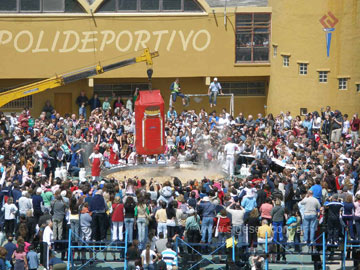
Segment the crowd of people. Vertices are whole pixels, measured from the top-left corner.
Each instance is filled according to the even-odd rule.
[[[281,244],[292,243],[298,252],[302,247],[299,243],[313,247],[320,233],[325,231],[328,244],[336,247],[344,237],[344,230],[348,231],[349,238],[360,240],[360,192],[358,188],[360,153],[358,138],[360,121],[356,113],[351,118],[332,108],[294,117],[289,112],[263,117],[260,113],[255,120],[250,114],[246,117],[241,113],[235,118],[226,111],[185,110],[179,113],[171,106],[165,117],[166,152],[157,156],[137,156],[134,142],[135,123],[132,98],[125,106],[119,98],[115,100],[116,108],[96,102],[97,97],[92,98],[93,106],[88,119],[83,109],[88,103],[83,94],[78,98],[79,114],[60,116],[48,103],[39,117],[33,121],[27,108],[18,117],[15,113],[8,117],[0,112],[0,180],[1,224],[4,248],[0,248],[0,268],[33,269],[34,255],[29,256],[31,250],[41,250],[40,262],[46,269],[51,267],[50,250],[61,250],[63,259],[66,255],[59,240],[67,239],[69,228],[73,232],[72,241],[122,242],[127,240],[130,244],[127,254],[116,252],[103,255],[116,259],[127,256],[129,270],[141,266],[145,269],[174,269],[178,259],[174,244],[176,236],[190,243],[222,243],[234,235],[238,246],[246,246],[252,253],[261,250],[266,237],[272,243],[270,261],[287,260]],[[101,171],[114,166],[130,166],[147,163],[175,164],[180,162],[191,162],[208,166],[222,166],[229,177],[218,181],[206,178],[187,181],[177,178],[161,183],[154,179],[117,179],[101,177]],[[94,151],[89,157],[93,177],[78,179],[80,169],[84,166],[83,143],[93,143]],[[75,257],[83,262],[94,254],[83,249]],[[64,177],[55,177],[56,168],[67,167],[68,175]],[[253,269],[260,269],[263,260],[259,257],[252,257]],[[246,163],[247,177],[237,177],[239,168]]]

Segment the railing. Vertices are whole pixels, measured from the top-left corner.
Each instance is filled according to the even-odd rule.
[[[124,250],[124,270],[128,269],[127,268],[127,261],[126,257],[128,245],[128,235],[125,231],[125,240],[124,245],[112,245],[118,241],[112,241],[105,245],[105,242],[84,241],[81,237],[74,233],[69,229],[68,247],[67,266],[67,270],[74,269],[74,265],[73,250],[78,250],[79,251],[85,249],[89,250],[93,255],[93,257],[89,258],[85,263],[80,266],[77,270],[81,269],[95,260],[97,253],[103,252],[108,249]],[[83,245],[73,245],[73,242],[77,243],[78,242],[83,243]],[[77,240],[72,241],[72,233]]]

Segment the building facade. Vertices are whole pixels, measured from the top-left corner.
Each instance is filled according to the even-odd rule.
[[[205,94],[213,77],[218,77],[225,93],[233,93],[235,97],[235,114],[277,113],[288,110],[295,114],[302,112],[317,110],[328,104],[347,113],[359,111],[360,91],[360,61],[358,52],[360,48],[360,4],[355,0],[331,0],[317,1],[310,6],[305,0],[288,1],[284,0],[265,1],[261,0],[234,1],[210,0],[12,0],[5,0],[0,2],[0,57],[2,66],[0,74],[0,87],[2,91],[23,84],[69,72],[99,63],[103,65],[138,56],[146,46],[152,51],[159,51],[160,57],[154,59],[152,89],[160,89],[167,105],[170,94],[169,86],[178,76],[183,94]],[[62,114],[79,112],[75,100],[83,89],[89,98],[96,92],[101,97],[119,95],[125,100],[134,93],[135,88],[147,89],[148,85],[145,63],[139,63],[96,76],[93,80],[86,79],[32,96],[17,100],[4,106],[2,111],[16,111],[26,106],[30,107],[34,116],[38,115],[47,99]],[[210,109],[207,96],[191,98],[189,109]],[[223,107],[229,109],[230,100],[227,96],[218,98],[218,110]],[[183,107],[179,99],[174,106],[180,112]],[[326,39],[332,37],[328,57]]]

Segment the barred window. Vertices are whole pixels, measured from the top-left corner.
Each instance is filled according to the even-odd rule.
[[[283,67],[289,67],[290,61],[290,56],[286,55],[283,55]]]
[[[85,12],[77,0],[0,0],[0,12],[29,13],[42,13],[55,12],[76,13],[83,13]]]
[[[236,62],[269,62],[269,46],[271,23],[271,13],[241,13],[236,15]]]
[[[338,81],[339,82],[338,89],[341,90],[347,90],[347,84],[348,78],[339,78]]]
[[[266,82],[264,81],[259,81],[255,82],[221,82],[223,93],[228,94],[233,94],[236,96],[265,96],[266,94]]]
[[[144,83],[138,83],[133,83],[112,84],[95,84],[94,87],[94,93],[98,94],[99,98],[112,97],[112,96],[114,92],[116,96],[125,97],[129,97],[133,95],[135,91],[136,88],[139,88],[140,90],[144,90],[148,89],[148,84]]]
[[[319,71],[319,82],[322,83],[327,83],[328,81],[328,71]]]
[[[32,99],[33,95],[17,99],[8,103],[1,107],[3,109],[22,109],[26,107],[31,108],[32,108]],[[13,88],[2,88],[1,90],[0,88],[0,92],[4,92],[9,90]]]
[[[299,74],[302,75],[307,75],[308,73],[308,64],[306,63],[299,63]]]

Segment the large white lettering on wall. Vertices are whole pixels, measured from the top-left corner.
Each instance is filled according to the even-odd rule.
[[[16,32],[0,29],[0,48],[3,46],[12,46],[18,53],[49,53],[53,52],[66,53],[74,52],[85,53],[90,53],[96,51],[104,52],[108,49],[115,49],[121,52],[138,51],[150,46],[157,50],[162,48],[168,51],[174,50],[176,43],[178,50],[186,51],[193,50],[198,52],[202,52],[209,48],[211,41],[211,35],[208,30],[204,29],[186,31],[180,30],[161,30],[153,31],[143,30],[131,31],[127,30],[115,31],[111,30],[93,31],[86,31],[80,32],[72,30],[49,32],[42,30],[36,32],[32,32],[26,29]]]

